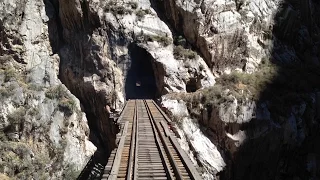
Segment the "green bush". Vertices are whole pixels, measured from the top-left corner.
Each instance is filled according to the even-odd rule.
[[[187,42],[186,40],[183,36],[179,36],[175,38],[175,43],[178,45],[182,46],[186,46]]]
[[[169,37],[163,36],[151,36],[151,40],[154,41],[160,42],[163,46],[169,46],[167,45],[171,44],[171,39]]]
[[[57,99],[58,101],[58,105],[60,110],[66,113],[67,116],[70,116],[76,108],[76,104],[73,100],[68,94],[66,90],[64,89],[62,85],[58,85],[58,86],[53,87],[47,90],[46,93],[46,97],[48,97],[50,99]]]
[[[72,114],[76,107],[76,103],[71,99],[64,99],[59,101],[59,106],[60,110],[61,110],[66,113],[67,116],[73,115]]]
[[[3,142],[0,141],[0,154],[1,158],[0,165],[0,172],[4,172],[4,169],[7,169],[5,174],[14,179],[33,179],[38,176],[39,177],[35,179],[48,179],[49,172],[46,172],[45,167],[50,161],[47,155],[42,157],[41,153],[35,153],[34,158],[30,159],[30,148],[27,144],[20,142],[13,142],[9,141]],[[45,176],[43,175],[48,174]]]
[[[174,52],[173,52],[176,59],[181,58],[195,59],[197,54],[195,53],[197,52],[195,52],[190,49],[186,49],[180,45],[179,46],[175,46],[174,48]]]
[[[57,85],[59,86],[52,87],[47,90],[45,94],[47,98],[48,97],[50,99],[62,99],[62,98],[67,96],[66,90],[64,89],[62,85]]]
[[[251,74],[244,73],[238,72],[233,72],[230,74],[225,74],[216,79],[217,83],[220,84],[227,89],[234,90],[241,89],[249,93],[250,96],[257,100],[260,98],[260,94],[268,87],[270,87],[271,83],[273,83],[275,77],[278,73],[278,68],[273,64],[268,61],[267,61],[261,65],[258,70]],[[239,87],[240,84],[243,87]]]
[[[172,43],[172,42],[171,38],[170,38],[166,36],[151,35],[147,35],[143,34],[143,32],[142,30],[140,35],[138,35],[137,39],[139,39],[139,41],[145,42],[149,41],[154,42],[152,41],[156,41],[158,42],[164,46],[167,46]]]

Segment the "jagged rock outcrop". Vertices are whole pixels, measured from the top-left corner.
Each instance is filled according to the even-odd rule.
[[[139,2],[125,1],[120,2],[114,1],[62,1],[46,0],[46,11],[49,15],[49,34],[51,45],[59,56],[60,60],[59,78],[80,101],[89,117],[89,121],[93,126],[95,134],[95,144],[108,154],[116,146],[115,137],[118,129],[115,123],[110,120],[106,105],[115,109],[121,109],[126,98],[131,76],[135,76],[138,72],[131,73],[133,66],[140,66],[134,58],[143,59],[150,62],[151,66],[145,68],[152,68],[155,78],[154,80],[158,90],[154,96],[159,96],[171,92],[181,92],[192,91],[211,86],[215,83],[214,77],[203,59],[194,52],[181,47],[178,53],[179,58],[174,57],[175,47],[171,31],[165,23],[161,21],[148,0]],[[142,52],[138,57],[133,55],[132,50]]]
[[[139,97],[159,98],[178,123],[177,131],[182,138],[181,143],[193,159],[204,179],[249,179],[316,178],[319,173],[319,148],[316,143],[319,138],[319,79],[317,71],[319,64],[319,2],[315,0],[280,1],[262,0],[215,0],[193,1],[171,0],[162,1],[144,0],[103,1],[99,0],[70,0],[19,1],[0,0],[0,95],[1,99],[0,106],[0,177],[24,177],[37,179],[52,177],[57,179],[74,176],[84,165],[95,149],[88,139],[89,134],[88,123],[91,129],[90,140],[107,156],[116,145],[115,138],[118,131],[117,124],[109,118],[110,109],[115,110],[121,109],[126,99],[138,96],[131,86],[142,85],[155,86],[156,90],[145,96]]]
[[[192,91],[210,86],[215,83],[214,77],[202,59],[196,53],[181,46],[176,55],[180,57],[174,57],[175,47],[171,31],[165,23],[159,19],[149,1],[134,2],[128,1],[117,2],[113,1],[82,1],[78,0],[70,1],[49,0],[39,1],[12,1],[2,0],[1,5],[1,19],[0,23],[1,33],[1,96],[3,100],[1,104],[2,136],[3,149],[0,151],[5,153],[10,151],[22,157],[18,160],[33,164],[28,171],[23,171],[24,165],[16,170],[6,164],[13,159],[7,158],[1,159],[1,172],[9,176],[34,178],[51,176],[56,178],[65,177],[72,173],[81,169],[95,148],[87,139],[89,132],[87,122],[92,130],[90,138],[97,146],[108,154],[116,145],[115,138],[117,131],[117,125],[109,119],[108,106],[114,109],[121,109],[125,100],[126,94],[125,89],[128,72],[133,63],[130,50],[132,45],[145,51],[145,55],[150,57],[151,67],[154,71],[157,88],[157,96],[171,92],[179,92]],[[41,166],[52,167],[50,171],[43,169],[39,172],[37,164],[40,156],[44,158]],[[22,146],[12,146],[17,141]],[[87,121],[82,111],[86,113]],[[18,165],[14,160],[13,166]],[[30,147],[35,143],[36,147]]]
[[[250,73],[253,72],[263,57],[268,56],[270,52],[267,46],[271,44],[270,38],[273,16],[277,9],[279,1],[260,0],[256,1],[244,0],[246,1],[218,1],[214,0],[194,1],[171,0],[167,1],[156,1],[160,7],[159,12],[163,11],[171,26],[186,37],[189,42],[200,51],[209,67],[213,70],[223,71],[231,69],[240,68]]]
[[[228,80],[224,74],[216,79],[217,83],[211,89],[189,94],[174,94],[163,97],[163,105],[175,119],[181,119],[181,115],[177,114],[174,109],[165,103],[177,98],[181,99],[179,107],[184,103],[193,122],[200,124],[200,129],[217,147],[226,163],[225,170],[216,175],[223,179],[293,179],[318,178],[320,170],[317,166],[319,160],[315,157],[319,155],[319,147],[316,142],[320,139],[318,134],[319,128],[318,112],[319,106],[318,89],[320,85],[315,79],[319,78],[317,71],[319,67],[319,51],[318,47],[319,41],[318,35],[319,29],[318,13],[319,3],[315,1],[284,1],[278,4],[268,1],[241,1],[241,9],[236,11],[250,15],[253,7],[263,10],[253,19],[267,20],[263,13],[273,16],[267,24],[273,25],[269,28],[268,43],[256,39],[256,48],[267,49],[271,60],[274,64],[266,64],[266,59],[258,56],[256,58],[262,58],[259,66],[255,67],[257,72],[253,72],[252,76],[235,73],[231,73]],[[184,17],[180,7],[192,7],[190,1],[179,4],[180,0],[173,3],[169,1],[161,2],[167,4],[164,9],[173,8],[180,13],[179,18]],[[183,129],[187,121],[185,116],[179,123]],[[185,131],[186,140],[193,142],[192,138],[188,139],[189,132]],[[263,79],[268,79],[264,86],[260,86]],[[256,31],[251,31],[250,36],[257,36]],[[253,24],[249,27],[254,29],[260,26]],[[195,146],[192,150],[198,154]],[[264,9],[265,5],[272,8]],[[184,35],[189,34],[183,29]],[[258,50],[257,55],[263,55]],[[214,170],[220,169],[213,166]],[[247,23],[241,24],[246,27]],[[180,20],[174,22],[184,22]]]
[[[11,177],[21,179],[75,178],[85,165],[96,148],[88,139],[89,133],[86,116],[81,110],[79,102],[59,80],[57,76],[59,68],[59,57],[53,54],[49,40],[47,21],[49,20],[46,14],[44,3],[41,1],[12,1],[4,0],[0,2],[0,58],[1,62],[0,77],[0,152],[1,156],[0,161],[0,170],[1,178]]]

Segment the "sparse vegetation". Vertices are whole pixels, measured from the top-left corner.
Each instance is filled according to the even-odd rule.
[[[49,174],[44,167],[51,162],[47,155],[42,155],[42,153],[38,153],[34,158],[30,158],[30,149],[25,143],[17,142],[9,142],[11,141],[1,142],[0,140],[0,154],[1,158],[0,167],[0,172],[3,172],[10,177],[14,177],[18,179],[32,179],[35,177],[40,177],[45,179],[49,179]]]
[[[132,10],[130,9],[125,8],[123,5],[118,5],[116,1],[111,1],[106,5],[105,12],[110,12],[114,14],[115,15],[120,14],[118,15],[131,14],[132,12]],[[132,8],[132,5],[131,6]]]
[[[11,124],[19,124],[24,120],[24,116],[26,113],[26,109],[23,107],[21,107],[19,108],[13,112],[11,113],[7,116],[8,120]]]
[[[150,36],[150,38],[152,41],[156,41],[159,42],[164,46],[169,46],[167,45],[171,44],[171,39],[169,37],[163,36]]]
[[[8,68],[4,70],[4,74],[5,76],[4,80],[5,82],[9,82],[11,80],[16,77],[16,72],[14,68]]]
[[[0,56],[0,68],[3,69],[4,69],[9,61],[10,61],[11,57],[7,55],[3,55],[5,56]]]
[[[241,73],[239,72],[234,72],[230,74],[225,74],[216,79],[216,84],[212,87],[198,91],[194,93],[190,93],[183,95],[178,96],[176,94],[172,96],[176,99],[181,99],[188,103],[188,107],[197,107],[200,102],[205,105],[213,106],[217,107],[224,103],[233,102],[236,98],[238,102],[245,102],[246,99],[250,99],[259,100],[261,93],[265,91],[266,88],[270,86],[278,72],[277,66],[266,60],[265,59],[260,68],[260,70],[252,74]],[[198,108],[191,108],[190,110],[192,115],[197,115],[201,114]]]
[[[75,169],[73,166],[69,165],[65,168],[65,169],[63,173],[63,177],[66,179],[71,179],[69,180],[77,179],[77,178],[81,172],[81,171]]]
[[[57,99],[59,102],[58,107],[59,105],[60,110],[64,111],[68,117],[69,116],[74,112],[76,104],[71,97],[70,98],[68,94],[66,91],[63,87],[62,85],[57,85],[59,86],[53,87],[51,88],[46,91],[46,97],[48,97],[50,99]]]
[[[140,9],[136,12],[136,16],[137,16],[139,20],[142,20],[146,14],[151,14],[151,11],[148,9]]]
[[[0,141],[6,141],[7,139],[6,135],[1,129],[0,131]]]
[[[240,91],[247,94],[251,96],[255,99],[258,100],[260,97],[260,93],[264,91],[273,81],[278,72],[278,70],[276,66],[268,60],[263,60],[262,64],[260,65],[259,70],[251,74],[237,72],[233,72],[229,75],[225,74],[221,76],[221,77],[217,79],[217,83],[221,85],[226,89],[229,89],[238,92]]]
[[[135,2],[132,1],[128,3],[131,8],[133,9],[137,9],[138,5],[138,4],[139,3]]]
[[[33,91],[39,91],[43,90],[44,87],[41,85],[36,84],[32,83],[31,83],[27,85],[29,87],[27,88]]]
[[[217,69],[222,69],[227,67],[232,68],[237,67],[241,67],[245,64],[244,63],[243,59],[245,59],[249,56],[248,53],[247,42],[248,44],[248,37],[244,35],[244,31],[242,30],[237,30],[234,34],[230,35],[227,36],[222,39],[218,40],[217,39],[212,41],[210,45],[211,48],[212,46],[213,58],[211,59],[215,60],[208,66],[210,67],[214,66]]]
[[[37,108],[32,108],[28,111],[28,115],[33,116],[35,116],[39,114],[39,109]]]
[[[180,45],[179,46],[175,46],[174,49],[174,55],[176,59],[181,58],[195,59],[197,54],[195,53],[197,52],[195,52],[190,49],[186,49]]]
[[[167,46],[171,44],[172,42],[171,38],[170,38],[166,36],[153,35],[149,35],[143,34],[143,32],[141,32],[141,34],[136,38],[139,39],[141,41],[145,42],[149,41],[154,42],[152,41],[156,41],[158,42],[164,46]]]
[[[175,38],[175,43],[176,45],[185,46],[187,45],[187,43],[186,39],[182,36],[179,36]]]
[[[4,98],[7,98],[13,95],[14,93],[14,91],[9,89],[5,87],[1,88],[0,89],[0,96]]]
[[[50,99],[62,99],[62,98],[67,96],[67,94],[65,90],[62,85],[57,85],[59,86],[52,87],[46,91],[46,97],[48,97]]]
[[[70,114],[71,116],[76,106],[75,102],[71,99],[67,99],[65,98],[59,101],[59,108],[66,113],[66,115],[70,116]]]

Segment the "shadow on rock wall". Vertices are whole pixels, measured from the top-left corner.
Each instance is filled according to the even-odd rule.
[[[91,77],[96,74],[103,78],[106,75],[101,71],[107,68],[101,63],[103,60],[99,55],[100,52],[97,44],[95,44],[100,42],[91,37],[95,30],[100,26],[98,17],[89,7],[88,1],[83,1],[79,4],[72,1],[44,0],[46,13],[49,18],[48,27],[49,38],[53,53],[57,53],[60,57],[59,78],[74,95],[80,100],[83,110],[86,114],[90,131],[89,140],[94,143],[97,149],[80,175],[78,179],[94,179],[100,176],[111,152],[116,146],[115,139],[119,129],[115,122],[109,119],[109,113],[106,109],[106,105],[110,105],[110,99],[106,98],[108,94],[105,90],[97,89],[92,82],[85,82],[84,77]],[[105,83],[105,79],[104,81],[100,83]]]
[[[283,2],[274,18],[275,22],[272,38],[273,44],[271,51],[271,63],[277,70],[277,74],[269,85],[268,84],[261,94],[257,106],[256,118],[252,120],[248,124],[244,124],[239,129],[247,131],[247,138],[238,151],[232,155],[232,162],[228,162],[227,169],[221,174],[221,179],[258,179],[262,180],[279,179],[318,179],[320,175],[320,92],[320,53],[319,49],[320,41],[319,31],[320,23],[320,2],[317,0],[287,0]],[[262,110],[267,113],[262,113]]]

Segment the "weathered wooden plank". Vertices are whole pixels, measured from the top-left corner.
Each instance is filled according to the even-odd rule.
[[[129,122],[127,122],[129,121],[125,122],[124,130],[120,141],[119,144],[115,158],[115,161],[114,161],[112,169],[108,178],[108,180],[114,180],[118,177],[117,176],[119,170],[121,158],[122,153],[125,141],[125,140],[127,133],[128,126]]]

